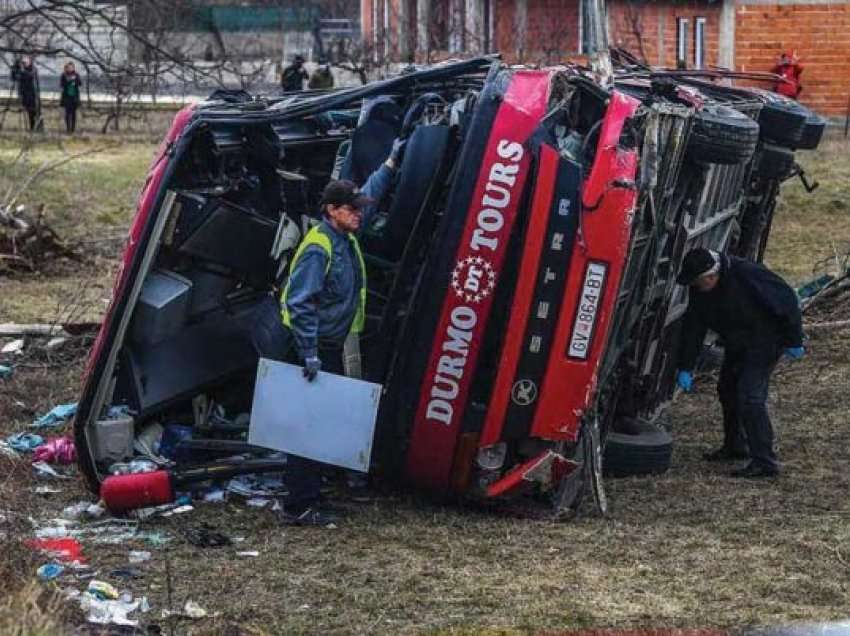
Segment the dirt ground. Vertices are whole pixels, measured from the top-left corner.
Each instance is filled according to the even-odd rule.
[[[667,416],[676,441],[672,470],[660,477],[606,480],[612,511],[604,518],[589,512],[568,523],[505,518],[395,493],[363,505],[345,504],[348,513],[339,527],[323,529],[281,528],[269,510],[249,508],[239,498],[216,504],[198,503],[186,514],[143,522],[142,529],[162,532],[172,540],[161,547],[135,540],[112,545],[83,540],[84,551],[98,578],[149,599],[152,610],[142,616],[142,624],[181,634],[384,633],[526,633],[540,630],[597,627],[737,627],[807,620],[846,619],[850,598],[850,519],[846,397],[850,384],[850,329],[815,332],[802,363],[784,363],[776,373],[770,399],[785,473],[775,482],[740,482],[725,475],[730,467],[702,463],[701,453],[719,443],[719,413],[710,372],[697,378],[696,394],[677,399]],[[46,263],[40,272],[0,276],[0,322],[55,321],[71,295],[82,294],[83,316],[96,318],[107,300],[121,240],[99,238],[125,232],[153,145],[132,144],[84,158],[29,195],[26,204],[46,203],[69,240],[94,240],[81,260]],[[51,589],[84,588],[87,581],[65,574],[55,583],[32,587],[36,567],[45,561],[22,546],[33,527],[59,515],[62,507],[91,497],[79,479],[43,481],[33,479],[26,459],[0,458],[0,586],[6,599],[0,606],[0,625],[25,625],[23,633],[57,633],[83,621],[74,605],[51,605]],[[806,278],[815,262],[850,242],[850,146],[840,140],[802,158],[822,187],[806,199],[798,182],[785,185],[767,259],[770,265],[796,283]],[[50,354],[33,347],[10,379],[0,381],[0,437],[25,429],[32,420],[56,404],[76,400],[87,340],[83,338],[74,346]],[[220,548],[194,548],[184,539],[183,530],[204,523],[242,541]],[[160,618],[170,598],[172,608],[192,599],[216,616],[173,622]],[[152,560],[135,566],[136,578],[120,578],[114,571],[128,566],[128,550],[151,550]],[[850,318],[850,298],[810,320]],[[36,495],[34,487],[47,484],[62,489],[54,495]],[[7,161],[14,148],[0,143],[0,161]],[[257,550],[260,556],[238,556],[237,552]],[[67,151],[46,145],[39,153]]]

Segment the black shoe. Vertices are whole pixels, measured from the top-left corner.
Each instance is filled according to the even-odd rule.
[[[719,462],[740,460],[749,458],[749,454],[744,451],[735,451],[726,447],[722,447],[714,451],[703,453],[703,460],[710,462]]]
[[[337,516],[314,505],[300,509],[288,509],[284,507],[280,514],[280,522],[286,525],[307,526],[327,526],[335,523],[339,520]]]
[[[779,476],[779,469],[768,467],[751,462],[744,467],[733,471],[729,474],[733,477],[740,478],[749,478],[753,479],[758,478],[774,478]]]

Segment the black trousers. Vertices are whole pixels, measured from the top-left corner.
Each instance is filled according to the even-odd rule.
[[[737,452],[749,452],[751,461],[757,465],[770,469],[778,468],[778,463],[774,449],[774,434],[767,408],[767,402],[770,378],[782,351],[778,346],[767,344],[762,346],[755,346],[743,351],[726,351],[717,387],[723,413],[724,448]]]
[[[258,309],[254,321],[252,336],[254,346],[261,357],[298,364],[302,364],[303,360],[298,360],[290,330],[282,324],[278,302],[270,296]],[[320,496],[322,463],[288,453],[285,483],[289,492],[283,504],[297,511],[318,502]],[[319,357],[322,362],[322,370],[336,374],[344,375],[343,350],[341,345],[319,344]]]
[[[26,107],[26,111],[28,119],[29,131],[35,131],[38,119],[38,113],[35,107]]]
[[[75,132],[77,117],[77,106],[67,106],[64,108],[65,112],[65,118],[66,132],[71,133]]]

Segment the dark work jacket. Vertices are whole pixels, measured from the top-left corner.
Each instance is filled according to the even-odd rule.
[[[803,337],[801,311],[796,293],[783,279],[762,265],[740,258],[721,255],[720,281],[711,292],[701,292],[695,288],[689,288],[689,304],[685,314],[680,345],[678,368],[692,371],[709,328],[721,336],[725,349],[734,355],[746,352],[763,352],[768,357],[777,356],[782,348],[802,346]]]

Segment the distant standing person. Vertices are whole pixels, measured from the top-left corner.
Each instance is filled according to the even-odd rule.
[[[291,92],[303,90],[303,82],[308,79],[308,75],[306,71],[303,67],[305,60],[301,55],[296,55],[292,63],[283,70],[281,83],[283,92]]]
[[[779,61],[772,69],[773,73],[780,76],[783,79],[775,85],[774,91],[780,94],[796,99],[802,90],[800,78],[803,71],[803,66],[799,63],[799,59],[795,51],[789,51],[781,54]]]
[[[329,65],[325,60],[320,60],[319,65],[310,76],[308,84],[308,88],[313,89],[329,89],[334,87],[334,78]]]
[[[29,130],[33,132],[39,124],[40,116],[40,101],[37,71],[31,57],[24,57],[13,64],[11,78],[16,85],[18,94],[23,110],[27,113]]]
[[[60,104],[65,112],[66,133],[70,134],[75,133],[77,113],[81,100],[81,96],[82,81],[72,62],[67,62],[64,67],[64,71],[60,78],[60,93],[61,91]]]

